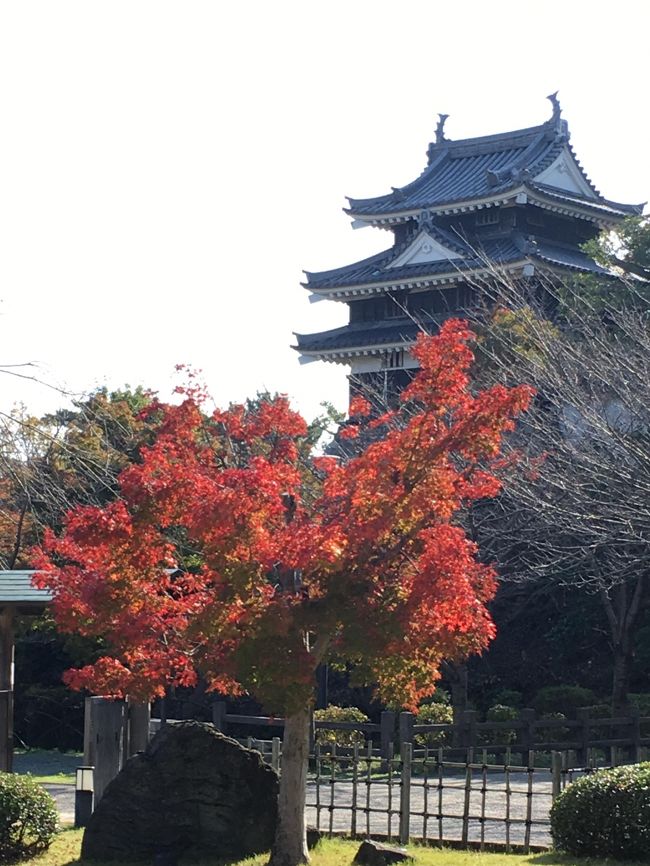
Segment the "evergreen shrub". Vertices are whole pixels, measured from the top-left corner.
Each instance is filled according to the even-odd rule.
[[[501,689],[493,698],[493,705],[505,705],[518,708],[522,706],[523,702],[523,696],[521,691],[510,689]]]
[[[650,716],[650,694],[646,693],[632,693],[628,695],[631,704],[640,711],[641,716]]]
[[[556,799],[551,810],[551,831],[555,847],[572,855],[606,857],[622,860],[635,859],[645,861],[650,859],[650,762],[594,772],[570,784]]]
[[[533,700],[532,705],[537,712],[541,714],[556,712],[564,713],[568,717],[574,717],[576,709],[595,704],[595,695],[591,690],[583,687],[563,684],[564,685],[548,686],[541,689],[537,692]]]
[[[0,862],[7,863],[26,859],[44,851],[48,848],[57,830],[58,822],[58,813],[53,798],[28,775],[0,773]]]
[[[364,724],[369,722],[368,716],[356,707],[341,707],[334,705],[328,705],[325,709],[315,710],[314,715],[314,721],[339,722],[352,722],[358,724]],[[366,739],[364,732],[355,730],[339,730],[317,729],[314,741],[319,745],[334,744],[346,747],[350,747],[356,744],[363,745]]]
[[[491,722],[505,722],[518,719],[519,715],[519,711],[514,707],[502,704],[495,704],[488,709],[486,715],[486,721]],[[486,731],[484,735],[491,744],[510,745],[516,742],[517,738],[517,731],[514,729],[496,729],[498,730]]]
[[[420,724],[453,724],[453,712],[452,707],[439,698],[418,708],[415,723]],[[414,738],[416,745],[432,748],[439,748],[451,744],[451,731],[435,731],[422,734],[416,734]]]
[[[571,729],[567,727],[553,727],[544,728],[536,728],[536,740],[539,742],[557,742],[562,740],[571,733]],[[566,715],[561,712],[548,712],[541,716],[540,720],[566,721]]]

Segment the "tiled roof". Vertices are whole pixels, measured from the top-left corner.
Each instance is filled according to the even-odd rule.
[[[542,240],[536,240],[530,244],[529,258],[536,259],[565,268],[604,275],[608,275],[610,272],[596,263],[583,252],[575,248]]]
[[[438,275],[473,270],[485,267],[488,262],[497,265],[511,263],[536,255],[535,248],[551,251],[547,260],[586,271],[601,273],[606,273],[587,256],[576,248],[562,246],[546,241],[538,241],[536,245],[527,244],[522,237],[514,235],[484,240],[480,249],[474,249],[465,244],[465,255],[461,258],[426,263],[410,264],[395,268],[389,266],[403,251],[407,243],[397,246],[358,262],[335,269],[316,273],[308,273],[307,287],[312,290],[327,290],[385,283],[399,283],[419,279],[434,278]]]
[[[605,215],[617,216],[624,215],[642,215],[645,204],[625,204],[611,201],[601,196],[596,200],[537,182],[529,182],[528,186],[534,192],[536,191],[561,203],[572,204],[582,208],[589,208]]]
[[[32,576],[35,571],[27,570],[1,570],[0,575],[0,606],[9,603],[19,605],[25,604],[46,605],[50,603],[52,599],[51,591],[38,589],[32,585]]]
[[[456,203],[497,198],[504,192],[530,184],[531,180],[549,167],[568,145],[568,130],[565,122],[552,119],[542,125],[506,133],[455,141],[445,140],[430,146],[428,166],[415,181],[386,195],[364,199],[349,198],[348,213],[358,217],[404,213]],[[576,163],[588,187],[593,191],[594,197],[581,199],[579,203],[597,208],[603,204],[609,212],[620,216],[629,213],[641,213],[639,206],[614,203],[602,198],[585,173],[576,159]],[[556,194],[576,204],[578,198],[553,187]]]
[[[385,321],[357,323],[318,333],[306,335],[296,335],[298,342],[297,349],[302,352],[327,352],[339,349],[391,345],[414,341],[421,327],[406,316],[400,319]],[[438,320],[430,319],[431,326],[437,327],[442,319]],[[424,328],[428,322],[423,322]]]
[[[426,263],[410,264],[395,268],[389,267],[391,263],[398,258],[411,241],[396,246],[358,262],[334,269],[320,272],[306,272],[308,279],[305,285],[310,289],[324,289],[345,286],[369,284],[390,280],[397,282],[401,279],[448,272],[452,270],[464,270],[480,266],[486,259],[498,263],[512,260],[521,256],[520,252],[510,238],[501,238],[484,242],[481,254],[464,243],[464,257]],[[455,249],[461,249],[460,244],[457,239]]]
[[[307,354],[329,353],[349,349],[362,349],[413,342],[422,326],[427,330],[429,325],[435,330],[447,316],[454,313],[430,315],[417,312],[418,323],[406,316],[395,319],[353,323],[318,333],[303,335],[296,334],[298,351]],[[501,264],[523,265],[528,262],[539,262],[541,266],[607,275],[609,272],[576,248],[543,240],[533,241],[518,244],[513,241],[501,240]],[[445,263],[447,270],[455,266],[465,270],[485,263],[485,258],[477,258],[472,261],[466,260],[459,265],[457,261]],[[431,274],[431,266],[416,265],[408,267],[409,272],[426,268],[422,273]],[[491,262],[497,262],[493,249],[490,255]],[[416,304],[417,293],[412,296]]]

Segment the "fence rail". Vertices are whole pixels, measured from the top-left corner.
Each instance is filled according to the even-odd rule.
[[[313,726],[313,740],[318,730],[334,730],[356,732],[376,743],[383,758],[388,758],[390,748],[396,743],[398,749],[408,742],[416,748],[427,737],[444,747],[447,756],[469,760],[467,749],[484,749],[487,753],[502,757],[505,763],[511,763],[513,755],[518,756],[520,764],[526,764],[528,752],[567,752],[573,765],[586,767],[596,763],[614,764],[626,761],[635,763],[646,759],[650,741],[650,717],[642,717],[636,710],[627,717],[592,718],[579,709],[576,719],[547,719],[537,717],[534,710],[524,708],[518,720],[480,722],[476,711],[466,711],[458,724],[417,724],[415,714],[383,712],[378,723],[316,721]],[[218,730],[237,735],[247,728],[284,727],[284,719],[260,716],[247,716],[227,713],[225,702],[216,702],[213,706],[213,723]]]

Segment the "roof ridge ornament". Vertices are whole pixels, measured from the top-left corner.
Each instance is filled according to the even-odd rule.
[[[435,143],[440,144],[444,143],[447,139],[444,135],[444,127],[445,123],[449,116],[448,114],[439,113],[438,115],[439,119],[436,128],[435,134],[436,138]]]
[[[444,125],[449,116],[448,114],[439,113],[438,116],[439,120],[436,126],[435,135],[435,141],[430,143],[427,151],[428,165],[430,166],[433,160],[436,147],[443,145],[449,141],[444,134]]]
[[[561,106],[558,97],[559,90],[545,97],[551,102],[553,111],[549,122],[554,126],[556,132],[561,133],[563,130],[563,125],[561,117]]]

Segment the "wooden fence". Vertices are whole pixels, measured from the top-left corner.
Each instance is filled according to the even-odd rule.
[[[597,771],[596,764],[614,764],[642,759],[650,742],[650,717],[563,720],[535,719],[529,712],[518,721],[478,723],[476,714],[467,714],[460,731],[448,725],[417,725],[412,714],[383,713],[379,723],[315,722],[313,730],[307,793],[307,821],[329,834],[343,833],[406,842],[410,837],[431,844],[530,851],[550,846],[549,810],[551,802],[579,774]],[[129,755],[143,747],[148,729],[153,734],[162,720],[148,720],[146,707],[95,697],[87,701],[86,763],[95,766],[95,800]],[[281,733],[284,719],[227,714],[223,704],[216,704],[213,722],[216,727],[261,752],[265,760],[281,772],[282,748]],[[358,731],[362,742],[347,747],[317,741],[318,730]],[[423,737],[451,737],[460,734],[473,745],[429,747]],[[247,730],[265,735],[259,738],[240,735]]]
[[[591,767],[573,768],[568,766],[568,753],[528,753],[526,764],[492,763],[486,750],[470,751],[468,760],[454,761],[446,758],[443,749],[414,748],[410,743],[403,744],[398,755],[390,747],[388,759],[370,742],[344,748],[332,744],[315,745],[309,760],[306,813],[308,823],[329,835],[343,834],[358,838],[369,837],[406,844],[410,838],[431,845],[525,852],[546,850],[551,844],[549,812],[553,800],[575,777],[598,770]],[[278,771],[282,770],[282,742],[279,737],[263,740],[250,737],[240,741],[249,748],[255,749]]]
[[[533,709],[523,709],[518,719],[499,722],[492,721],[480,722],[477,711],[465,711],[459,724],[418,724],[415,714],[382,712],[379,723],[367,723],[315,721],[313,728],[313,740],[319,730],[358,732],[363,739],[371,739],[386,760],[392,747],[398,751],[407,743],[416,746],[426,740],[442,747],[448,760],[468,759],[468,749],[480,749],[508,764],[517,756],[520,765],[527,765],[529,752],[546,752],[559,751],[566,753],[570,766],[580,767],[627,762],[635,763],[646,759],[650,740],[650,717],[643,717],[637,710],[624,717],[591,718],[588,710],[578,710],[576,719],[539,718]],[[224,701],[213,704],[213,723],[218,730],[245,739],[248,731],[258,732],[284,728],[284,719],[264,716],[247,716],[227,713]]]

